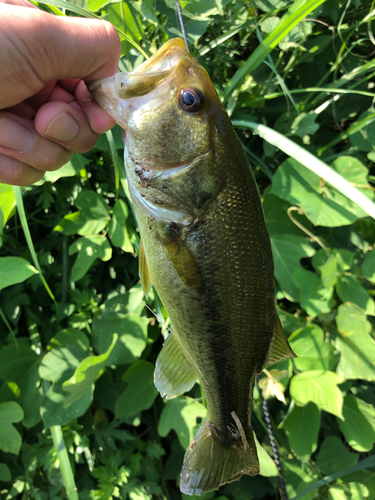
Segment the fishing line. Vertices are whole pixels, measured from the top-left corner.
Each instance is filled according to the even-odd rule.
[[[179,0],[176,0],[176,6],[180,24],[181,28],[181,29],[186,46],[188,53],[189,51],[190,53],[186,35],[186,34],[182,17],[181,6],[180,8]]]
[[[277,447],[274,437],[271,419],[267,402],[263,396],[261,390],[259,390],[260,395],[262,402],[264,416],[267,425],[270,443],[272,450],[274,458],[275,463],[279,473],[279,484],[282,496],[282,500],[290,500],[287,493],[285,480]],[[258,385],[260,380],[260,376],[258,376],[257,379]]]

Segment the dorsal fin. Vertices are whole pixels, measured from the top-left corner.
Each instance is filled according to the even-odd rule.
[[[291,348],[289,344],[279,318],[276,313],[275,320],[275,332],[273,345],[271,350],[267,361],[266,366],[269,366],[286,359],[297,357]]]
[[[144,249],[142,238],[140,241],[138,259],[139,257],[139,274],[143,291],[147,300],[152,284]]]

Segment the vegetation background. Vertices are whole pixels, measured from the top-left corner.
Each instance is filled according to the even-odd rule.
[[[282,362],[264,371],[255,395],[252,420],[259,444],[262,471],[258,477],[247,477],[204,496],[203,500],[279,499],[277,472],[272,456],[259,393],[261,389],[268,402],[290,499],[355,500],[375,498],[375,341],[375,263],[374,188],[375,135],[374,84],[375,71],[374,2],[355,0],[181,0],[183,15],[191,51],[207,70],[234,123],[251,162],[258,183],[275,260],[278,312],[298,359]],[[39,183],[22,189],[0,184],[0,426],[0,499],[71,500],[147,499],[168,500],[183,499],[177,484],[183,455],[206,411],[199,385],[186,395],[163,402],[153,385],[153,367],[167,331],[168,319],[154,291],[145,305],[137,270],[138,234],[124,175],[121,131],[117,128],[101,137],[90,154],[75,155],[62,169],[47,174]],[[128,41],[130,37],[148,54],[154,53],[168,38],[180,35],[174,0],[77,0],[70,3],[60,0],[46,0],[36,5],[57,15],[99,16],[112,22],[119,30],[124,51],[119,70],[129,71],[145,59]],[[348,186],[355,189],[349,199],[343,193]]]

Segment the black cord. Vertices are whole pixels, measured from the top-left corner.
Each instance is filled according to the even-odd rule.
[[[267,402],[263,397],[261,390],[259,388],[259,392],[261,397],[264,415],[268,430],[269,438],[274,458],[275,463],[279,473],[279,482],[282,498],[284,500],[289,500],[289,498],[286,489],[286,485],[284,476],[277,447],[274,438],[271,420]],[[260,376],[256,377],[259,385]]]

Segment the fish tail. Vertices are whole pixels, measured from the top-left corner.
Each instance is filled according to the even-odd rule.
[[[188,495],[201,495],[207,492],[218,489],[222,485],[239,479],[243,474],[254,475],[259,474],[259,463],[252,429],[249,426],[246,437],[241,424],[241,433],[230,443],[219,438],[212,425],[207,421],[199,429],[185,456],[181,474],[180,487],[181,492]],[[237,414],[232,415],[236,422]]]

